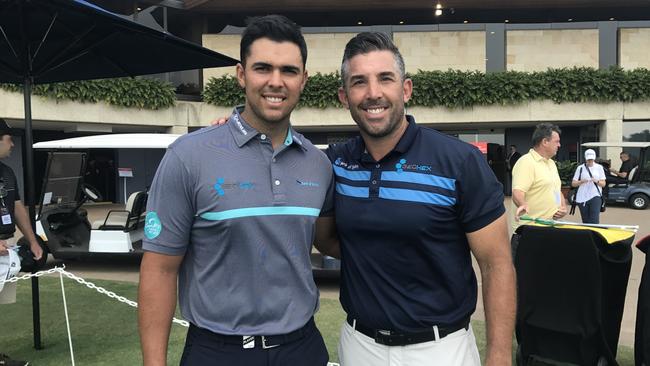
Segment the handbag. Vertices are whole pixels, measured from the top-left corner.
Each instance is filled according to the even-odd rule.
[[[574,215],[577,204],[576,200],[578,187],[572,187],[569,192],[568,195],[568,199],[569,203],[571,206],[569,213],[570,215]],[[582,166],[580,166],[579,175],[581,178]]]
[[[600,213],[601,212],[605,212],[606,210],[606,204],[605,200],[602,195],[600,188],[596,182],[593,182],[597,189],[597,193],[598,191],[601,199]],[[587,170],[591,178],[593,179],[593,177],[591,173],[589,168],[587,166]]]

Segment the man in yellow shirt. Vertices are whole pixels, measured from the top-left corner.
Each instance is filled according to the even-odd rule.
[[[519,217],[526,214],[534,218],[551,219],[559,219],[567,215],[567,207],[566,202],[561,193],[561,182],[556,165],[552,159],[556,154],[560,146],[560,130],[558,126],[548,123],[542,123],[537,125],[532,137],[533,148],[519,159],[513,168],[512,201],[514,205],[515,218],[512,224],[513,232],[521,224]],[[512,243],[513,247],[513,254],[519,239],[513,233]]]

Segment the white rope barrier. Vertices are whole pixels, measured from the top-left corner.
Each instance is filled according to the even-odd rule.
[[[99,286],[69,272],[65,271],[65,264],[61,267],[55,267],[51,269],[37,272],[32,274],[26,274],[19,276],[13,277],[7,280],[0,280],[0,284],[17,282],[21,280],[27,280],[36,277],[41,277],[45,275],[57,273],[59,274],[61,286],[66,322],[72,366],[75,366],[74,356],[72,342],[67,305],[63,280],[63,276],[64,276],[104,295],[135,308],[138,308],[138,303]],[[184,320],[173,317],[172,322],[185,327],[189,327],[189,322]],[[341,366],[337,363],[333,363],[329,362],[327,366]]]
[[[59,275],[62,293],[66,323],[70,352],[71,358],[71,362],[72,366],[75,366],[74,351],[73,352],[72,338],[70,329],[70,325],[68,313],[67,303],[65,293],[65,289],[64,285],[62,272],[59,272]]]

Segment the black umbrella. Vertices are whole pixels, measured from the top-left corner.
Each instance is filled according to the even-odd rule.
[[[173,36],[136,23],[81,0],[0,0],[0,82],[22,84],[24,88],[25,120],[25,201],[29,208],[29,215],[34,227],[34,197],[31,101],[31,89],[34,84],[143,75],[174,71],[236,65],[236,60]],[[38,321],[38,281],[33,278],[34,324],[34,339],[36,348],[40,348],[40,325]]]

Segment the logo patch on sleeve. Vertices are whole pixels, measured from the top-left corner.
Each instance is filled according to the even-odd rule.
[[[144,232],[147,239],[154,239],[160,235],[162,228],[161,222],[156,212],[151,211],[147,213],[146,217],[145,222]]]

